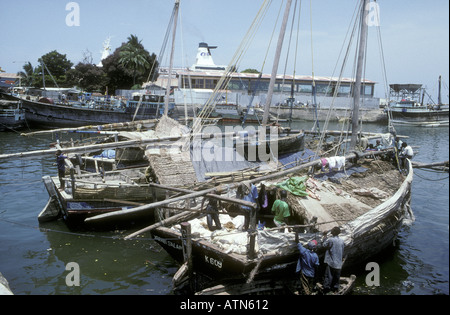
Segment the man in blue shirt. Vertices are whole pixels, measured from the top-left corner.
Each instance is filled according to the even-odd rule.
[[[339,283],[341,271],[343,263],[344,243],[342,239],[338,236],[341,231],[339,227],[334,227],[331,231],[332,237],[328,239],[325,238],[322,246],[326,251],[324,261],[326,265],[324,284],[325,293],[331,291],[329,290],[336,291],[339,289]]]
[[[316,274],[317,269],[319,265],[319,260],[318,256],[315,252],[317,245],[317,240],[313,240],[308,243],[307,248],[303,247],[301,243],[298,243],[298,247],[300,254],[297,266],[296,273],[300,272],[300,277],[301,287],[304,295],[310,295],[314,287],[314,281]]]
[[[253,203],[257,203],[258,201],[258,189],[253,183],[245,182],[239,187],[236,197],[245,201],[248,201]],[[251,208],[246,206],[240,206],[240,208],[243,213],[245,218],[243,230],[246,231],[249,227]]]

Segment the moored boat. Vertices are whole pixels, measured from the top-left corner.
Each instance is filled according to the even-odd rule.
[[[293,279],[290,277],[291,279],[287,278],[277,279],[264,279],[247,283],[242,283],[221,284],[207,288],[195,293],[197,295],[277,295],[281,294],[286,295],[299,295],[300,293],[297,289],[301,287],[300,280]],[[356,276],[352,275],[349,277],[340,277],[340,281],[339,290],[332,295],[346,295],[351,293],[355,284]],[[312,294],[313,295],[318,295],[323,294],[323,284],[317,283]]]
[[[84,219],[101,214],[108,213],[131,208],[155,201],[158,197],[162,198],[165,195],[156,189],[148,185],[145,172],[146,168],[135,168],[99,173],[88,173],[77,175],[72,171],[71,176],[64,179],[66,183],[64,189],[61,189],[58,177],[44,176],[43,180],[50,198],[44,209],[38,217],[40,222],[44,222],[54,220],[59,218],[63,218],[69,226],[80,227],[84,225]],[[129,225],[139,219],[142,224],[148,223],[153,221],[153,210],[128,220],[124,219],[116,221],[113,226],[118,224]]]
[[[237,104],[231,103],[219,103],[215,105],[214,110],[210,113],[209,118],[219,118],[222,123],[243,123],[258,124],[262,121],[264,112],[261,108],[253,108],[255,107],[247,108],[243,108]],[[279,119],[271,114],[270,117],[270,122],[283,122],[287,119]],[[198,113],[201,113],[201,109],[198,109]]]
[[[392,124],[397,125],[430,126],[449,126],[449,105],[442,104],[440,94],[439,96],[437,104],[424,104],[424,97],[426,93],[421,84],[390,84],[391,94],[400,98],[400,100],[391,102],[385,109],[386,112]],[[441,82],[441,77],[438,81]]]
[[[258,161],[260,157],[264,157],[268,155],[273,155],[277,158],[282,155],[303,151],[305,148],[305,135],[302,131],[290,133],[289,131],[281,131],[277,127],[275,132],[271,130],[270,134],[261,133],[261,135],[249,135],[248,131],[245,135],[241,133],[239,138],[237,138],[235,145],[236,151],[250,161]]]
[[[12,101],[4,100],[0,98],[0,131],[15,130],[19,130],[25,126],[25,114],[24,110],[20,101]]]
[[[409,207],[411,185],[413,174],[411,165],[408,174],[399,181],[399,171],[391,165],[382,175],[375,169],[379,167],[379,160],[366,161],[373,168],[365,175],[359,174],[346,180],[341,179],[342,185],[327,181],[321,183],[313,182],[317,189],[306,197],[300,197],[290,194],[288,198],[288,203],[296,218],[296,225],[290,227],[292,232],[282,232],[276,229],[253,230],[249,232],[238,229],[224,229],[213,232],[203,227],[202,221],[191,221],[192,231],[192,255],[193,265],[197,273],[201,273],[215,280],[229,280],[240,277],[248,279],[256,275],[274,271],[288,270],[292,272],[298,259],[295,235],[296,228],[300,228],[299,240],[305,244],[312,239],[316,239],[335,226],[340,226],[342,231],[340,236],[345,242],[346,268],[365,261],[392,244],[405,221],[413,217]],[[175,259],[180,262],[184,262],[181,227],[157,227],[151,232],[157,242]],[[373,181],[383,175],[390,185],[381,194],[375,197],[380,189],[376,189],[377,183]],[[237,226],[242,220],[221,216],[223,226]],[[283,177],[275,181],[271,180],[272,186],[266,179],[262,182],[267,187],[274,187],[286,178]],[[249,240],[252,233],[256,233],[256,245],[252,252]],[[282,173],[291,177],[295,172],[291,170]],[[380,166],[385,170],[388,166],[387,162]],[[359,190],[366,187],[364,191]]]
[[[113,103],[113,102],[91,105],[59,103],[45,98],[35,101],[6,94],[5,98],[16,101],[21,101],[25,112],[25,117],[28,124],[44,128],[71,127],[76,127],[90,125],[99,125],[126,122],[136,120],[152,119],[162,116],[160,111],[164,106],[160,104],[162,96],[157,100],[150,99],[147,101],[139,101],[131,100],[126,103],[120,102]],[[170,103],[170,108],[174,108],[174,103]]]

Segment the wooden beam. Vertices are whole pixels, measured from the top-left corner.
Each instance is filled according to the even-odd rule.
[[[102,130],[119,129],[128,128],[136,126],[139,124],[155,124],[159,121],[155,119],[151,119],[149,120],[143,120],[131,122],[114,123],[110,124],[98,125],[90,125],[74,128],[63,128],[48,130],[38,131],[26,133],[21,133],[21,136],[31,136],[43,134],[50,134],[60,132],[72,132],[82,130],[98,130],[98,127],[101,127]]]
[[[185,211],[181,213],[173,216],[171,216],[171,217],[158,222],[152,225],[135,232],[125,237],[124,239],[127,240],[131,239],[139,235],[150,231],[154,229],[159,227],[173,225],[178,224],[182,222],[187,221],[194,217],[198,215],[198,213],[193,213],[190,211]]]
[[[187,273],[188,275],[191,292],[195,292],[195,288],[193,276],[193,267],[192,246],[192,242],[191,227],[190,223],[186,222],[182,222],[181,225],[182,242],[183,250],[183,254],[185,263],[187,263]]]
[[[130,209],[117,211],[96,216],[85,219],[85,223],[91,223],[97,221],[101,221],[107,218],[111,218],[123,216],[126,216],[130,214],[135,214],[143,212],[148,210],[153,209],[170,204],[176,202],[191,198],[199,197],[204,196],[209,193],[216,191],[216,188],[212,188],[203,191],[195,192],[188,194],[179,197],[171,198],[161,201]]]
[[[414,161],[410,162],[412,163],[413,168],[426,168],[440,171],[444,171],[449,172],[449,161],[436,162],[432,163],[423,163]]]
[[[106,143],[89,145],[77,147],[70,147],[62,149],[64,153],[85,153],[99,150],[120,148],[142,146],[154,143],[174,142],[192,137],[195,139],[209,139],[221,137],[234,137],[238,135],[238,132],[227,132],[229,133],[212,134],[214,133],[196,134],[193,135],[187,134],[177,136],[173,136],[143,139]],[[41,150],[0,155],[0,160],[4,159],[19,158],[31,158],[39,156],[43,156],[56,153],[56,149],[49,149],[47,150]]]
[[[225,197],[217,194],[209,193],[205,195],[205,197],[210,198],[216,199],[221,201],[233,203],[245,206],[252,208],[256,208],[257,205],[254,203],[235,198]],[[167,190],[177,192],[188,194],[196,193],[195,192],[195,191],[169,186],[158,184],[153,183],[149,183],[150,188],[151,187],[158,188],[163,190]]]

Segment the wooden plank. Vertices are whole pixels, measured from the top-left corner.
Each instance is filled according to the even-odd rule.
[[[184,221],[187,221],[199,215],[197,214],[199,213],[193,213],[190,211],[185,211],[177,215],[171,216],[171,217],[158,222],[150,226],[140,230],[125,237],[124,239],[127,240],[131,239],[137,236],[146,232],[148,232],[159,227],[173,225],[180,223]]]
[[[235,198],[225,197],[217,194],[209,193],[204,196],[206,197],[216,199],[222,201],[233,203],[253,208],[256,208],[256,204],[254,203]],[[164,185],[153,183],[151,183],[147,184],[151,187],[159,188],[163,190],[166,190],[188,194],[194,193],[195,191],[185,189],[181,188]]]
[[[106,198],[105,197],[104,201],[118,203],[129,205],[136,206],[140,206],[144,205],[143,203],[133,202],[131,201],[121,200]]]
[[[106,214],[104,214],[85,219],[86,224],[89,222],[102,221],[108,218],[117,218],[121,216],[125,217],[132,214],[136,214],[152,209],[167,205],[171,203],[181,201],[185,199],[198,197],[203,196],[207,194],[216,190],[216,188],[212,188],[207,190],[193,193],[182,196],[164,200],[165,201],[161,201],[130,209],[118,211]]]
[[[238,135],[238,132],[227,132],[229,133],[212,134],[214,133],[194,134],[189,134],[178,136],[159,137],[143,139],[131,140],[116,142],[99,144],[95,144],[77,147],[69,147],[63,149],[66,154],[71,153],[84,153],[99,150],[140,146],[153,143],[162,143],[165,141],[175,141],[192,138],[197,139],[207,139],[229,137],[234,137]],[[0,154],[0,160],[14,158],[31,158],[39,156],[43,156],[56,153],[56,149],[50,149],[46,150],[40,150],[7,154]]]
[[[414,169],[415,168],[425,168],[436,169],[438,168],[440,170],[445,168],[446,166],[448,172],[449,163],[448,159],[447,161],[438,162],[430,163],[424,163],[413,161],[411,162]]]

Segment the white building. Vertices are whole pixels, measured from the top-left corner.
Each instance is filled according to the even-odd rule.
[[[227,67],[215,65],[210,51],[216,47],[200,42],[195,63],[190,69],[174,69],[171,81],[171,87],[174,91],[174,98],[177,105],[188,105],[196,107],[202,107],[216,88],[220,88],[227,102],[234,103],[246,107],[252,98],[254,106],[264,105],[271,76],[270,74],[239,73],[228,73],[228,84],[221,88],[217,86],[221,78],[226,72]],[[285,75],[278,75],[276,80],[272,106],[285,103],[286,99],[290,97],[292,88],[296,104],[301,105],[314,104],[313,97],[313,88],[315,84],[317,104],[322,108],[329,108],[333,101],[334,108],[350,108],[353,103],[353,93],[355,80],[351,78],[342,78],[330,77],[303,75]],[[380,99],[374,97],[375,81],[364,80],[361,92],[364,108],[379,109]],[[159,77],[155,84],[167,88],[168,74],[168,69],[161,69]],[[148,82],[144,87],[152,84]],[[333,100],[335,93],[337,97]]]

